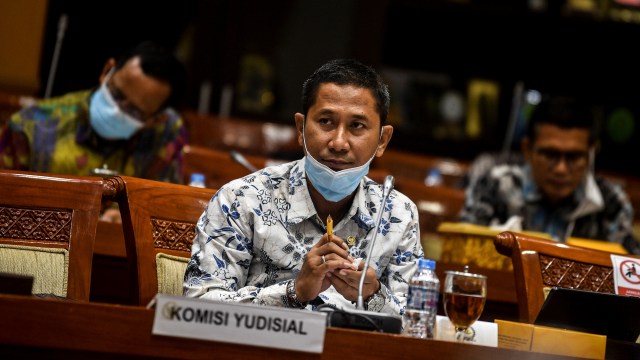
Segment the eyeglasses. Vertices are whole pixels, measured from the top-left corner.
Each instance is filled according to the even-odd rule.
[[[575,170],[586,166],[588,162],[588,151],[560,151],[555,149],[545,148],[534,148],[533,150],[536,155],[540,156],[541,159],[546,162],[548,169],[554,169],[562,160],[570,170]]]
[[[131,103],[125,95],[112,83],[112,79],[110,77],[106,83],[106,87],[119,108],[125,113],[142,122],[145,122],[153,117],[157,114],[147,115],[140,109]]]

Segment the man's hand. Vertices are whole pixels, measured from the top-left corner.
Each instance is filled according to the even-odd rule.
[[[329,241],[327,234],[325,234],[318,243],[314,245],[306,256],[301,270],[295,282],[296,290],[296,295],[299,301],[303,302],[307,302],[316,298],[318,294],[330,287],[332,283],[331,279],[334,272],[350,268],[354,259],[348,255],[348,246],[344,243],[342,239],[334,234]]]
[[[119,209],[115,208],[109,208],[104,211],[104,212],[100,218],[100,220],[107,222],[118,223],[122,223],[121,213],[120,213]]]
[[[358,289],[363,268],[364,268],[364,261],[361,261],[357,271],[353,269],[341,269],[336,271],[330,279],[331,283],[337,291],[341,294],[348,300],[353,301],[357,301],[358,295]],[[368,298],[380,289],[380,283],[373,268],[369,267],[365,277],[362,294],[364,299]]]

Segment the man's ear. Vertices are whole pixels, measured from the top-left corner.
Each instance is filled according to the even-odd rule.
[[[303,114],[297,112],[294,116],[296,129],[297,131],[298,142],[300,146],[304,146],[304,140],[303,136],[304,122],[305,118]]]
[[[116,62],[115,58],[109,58],[105,63],[105,64],[99,77],[99,82],[101,85],[104,81],[109,72],[112,68],[115,68]]]
[[[391,139],[393,132],[393,126],[389,125],[384,125],[382,129],[382,132],[378,147],[375,156],[378,157],[382,156],[388,145]]]

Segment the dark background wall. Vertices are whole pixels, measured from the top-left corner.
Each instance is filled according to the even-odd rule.
[[[293,113],[299,110],[299,95],[302,82],[320,64],[335,57],[354,57],[377,68],[388,77],[394,102],[391,122],[397,127],[391,145],[396,148],[469,160],[482,151],[496,151],[502,149],[512,115],[516,87],[585,97],[591,102],[604,130],[597,165],[601,168],[640,176],[640,171],[629,163],[629,155],[638,152],[638,90],[640,73],[635,66],[640,60],[634,47],[640,34],[639,22],[611,20],[611,10],[628,10],[632,15],[636,9],[616,5],[614,1],[593,1],[598,7],[589,11],[578,11],[562,1],[446,1],[286,0],[274,2],[251,0],[187,0],[166,2],[113,0],[95,10],[95,3],[76,0],[50,0],[43,46],[40,78],[46,83],[56,40],[58,18],[67,13],[68,21],[52,95],[94,86],[105,60],[142,40],[156,40],[175,50],[188,67],[190,80],[183,107],[194,109],[201,108],[213,113],[228,110],[234,116],[291,124]],[[464,116],[448,119],[441,106],[456,106],[446,100],[462,98]],[[222,99],[225,89],[232,96],[228,108]],[[203,100],[202,88],[210,89],[210,96]],[[531,7],[533,3],[547,4],[540,8]]]

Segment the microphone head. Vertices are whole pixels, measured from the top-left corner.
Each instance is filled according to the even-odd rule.
[[[64,34],[65,30],[66,30],[67,26],[68,17],[67,14],[62,14],[59,19],[58,24],[58,28],[59,32],[58,35]]]
[[[242,154],[235,150],[230,150],[230,155],[234,161],[235,161],[250,171],[253,172],[257,171],[258,169],[249,162]]]
[[[383,185],[383,197],[387,197],[390,193],[393,188],[394,188],[394,184],[395,180],[393,176],[391,175],[387,175],[385,178]]]

